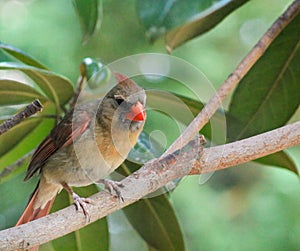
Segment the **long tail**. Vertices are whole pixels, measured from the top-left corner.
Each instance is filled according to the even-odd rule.
[[[39,190],[39,184],[38,182],[37,186],[32,194],[26,207],[22,215],[16,224],[16,226],[29,222],[42,217],[48,215],[55,199],[55,197],[54,197],[50,200],[47,203],[44,207],[43,209],[39,207],[39,208],[34,209],[35,202],[38,196]]]
[[[39,188],[39,184],[38,184],[31,196],[29,200],[28,204],[24,211],[22,215],[16,224],[16,226],[18,226],[34,220],[42,217],[48,215],[52,206],[56,196],[49,200],[43,208],[39,207],[38,208],[34,208],[40,189]],[[36,251],[38,250],[38,246],[28,249],[28,251]]]

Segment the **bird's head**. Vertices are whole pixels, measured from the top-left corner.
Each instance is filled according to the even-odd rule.
[[[114,121],[117,125],[119,127],[124,130],[129,129],[133,132],[138,130],[142,128],[145,122],[146,118],[146,113],[145,109],[146,101],[146,96],[145,91],[134,82],[127,77],[119,73],[115,73],[116,79],[118,80],[118,84],[109,91],[103,99],[100,106],[99,112],[100,112],[99,117],[110,124]]]

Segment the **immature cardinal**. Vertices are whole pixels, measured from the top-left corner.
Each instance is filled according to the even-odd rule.
[[[145,106],[146,98],[145,91],[128,78],[118,73],[115,73],[119,83],[109,91],[103,99],[91,101],[87,103],[75,106],[75,109],[69,112],[42,142],[34,153],[28,168],[25,180],[29,179],[38,171],[40,176],[39,182],[31,197],[29,202],[23,214],[17,223],[19,225],[39,218],[48,214],[55,198],[58,192],[65,188],[72,196],[77,209],[82,208],[83,212],[87,214],[86,204],[91,202],[89,199],[80,197],[72,191],[71,187],[85,186],[94,183],[103,183],[109,190],[113,190],[119,195],[119,190],[118,183],[108,180],[104,180],[105,177],[116,169],[126,158],[131,148],[135,145],[139,135],[143,128],[146,119]]]

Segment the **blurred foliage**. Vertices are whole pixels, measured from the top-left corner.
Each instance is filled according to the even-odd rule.
[[[150,41],[154,40],[166,33],[165,39],[166,47],[169,52],[191,39],[196,37],[209,30],[223,20],[230,13],[248,1],[249,0],[234,0],[236,1],[219,0],[193,1],[195,0],[181,1],[175,1],[171,0],[167,1],[159,1],[154,4],[152,0],[137,0],[137,10],[140,20],[146,28],[146,34]]]
[[[0,171],[34,148],[50,130],[58,116],[62,116],[73,93],[73,88],[79,75],[89,78],[88,87],[91,92],[109,85],[110,71],[105,65],[116,60],[136,53],[155,52],[165,53],[163,39],[157,37],[166,33],[166,45],[171,49],[181,45],[172,55],[185,60],[194,67],[203,71],[203,79],[187,76],[187,71],[178,67],[174,71],[188,80],[183,84],[168,77],[138,76],[133,79],[147,90],[149,112],[145,129],[129,159],[123,166],[123,175],[128,175],[130,167],[139,168],[138,162],[158,155],[167,148],[199,111],[217,88],[264,32],[286,7],[290,0],[245,1],[241,0],[215,1],[190,1],[180,3],[175,1],[99,1],[95,0],[87,1],[78,0],[68,1],[2,0],[0,4],[0,59],[0,119],[4,120],[18,111],[33,98],[39,97],[45,106],[43,112],[23,122],[8,133],[0,137]],[[144,200],[125,209],[125,216],[116,213],[81,230],[44,245],[40,250],[109,250],[146,250],[154,246],[160,250],[198,250],[299,250],[299,183],[295,177],[284,170],[267,168],[255,163],[248,163],[243,166],[216,173],[201,187],[197,177],[188,177],[179,182],[180,186],[171,193],[171,201],[164,195]],[[201,132],[215,145],[226,142],[225,115],[227,119],[228,136],[231,141],[257,134],[285,124],[291,119],[299,120],[299,67],[299,15],[274,42],[263,57],[257,63],[228,100],[223,104],[225,112],[220,110]],[[3,196],[0,208],[0,230],[14,225],[23,210],[30,192],[34,187],[36,179],[26,184],[21,183],[26,167],[26,162],[15,172],[0,180],[0,192]],[[300,149],[296,147],[290,150],[266,157],[261,163],[278,166],[297,172],[296,165],[300,166],[299,159]],[[66,192],[58,196],[53,211],[70,204]],[[95,186],[79,189],[79,194],[86,196],[99,190]],[[163,61],[153,64],[168,72],[168,62]],[[185,42],[214,27],[211,31],[189,42]],[[147,35],[158,40],[152,44],[147,43]],[[100,69],[96,75],[90,76]]]
[[[97,22],[99,26],[102,20],[102,1],[98,0],[73,0],[73,4],[75,9],[77,12],[79,19],[83,35],[82,36],[82,42],[85,43],[89,40],[94,33],[97,25]]]

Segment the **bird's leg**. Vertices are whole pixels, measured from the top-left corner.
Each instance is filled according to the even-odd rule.
[[[83,198],[76,194],[66,183],[62,183],[62,185],[68,193],[72,196],[74,203],[76,207],[76,210],[79,210],[79,208],[82,208],[84,215],[89,218],[90,217],[89,214],[88,210],[86,206],[86,204],[93,204],[93,201],[91,199],[87,198]]]
[[[124,186],[121,182],[109,180],[107,179],[101,179],[96,182],[98,184],[103,184],[106,190],[107,190],[112,194],[116,196],[119,200],[121,202],[125,201],[124,200],[122,196],[120,188],[124,187]]]

